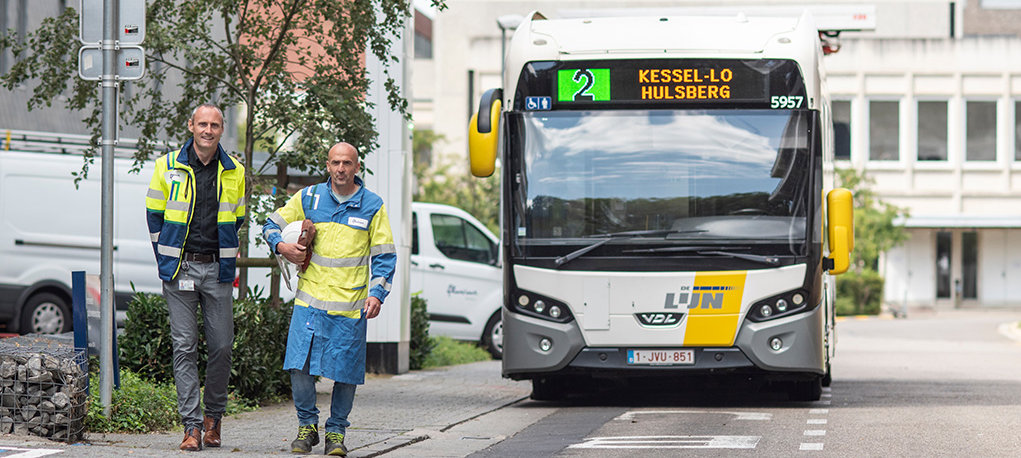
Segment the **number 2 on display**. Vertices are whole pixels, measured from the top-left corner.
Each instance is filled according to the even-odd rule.
[[[804,97],[802,96],[772,96],[770,100],[770,107],[773,109],[790,109],[801,108]]]

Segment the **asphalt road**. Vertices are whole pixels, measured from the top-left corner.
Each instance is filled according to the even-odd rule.
[[[818,402],[788,402],[781,393],[741,384],[722,386],[704,383],[613,388],[558,404],[524,401],[461,427],[504,434],[508,438],[470,455],[479,457],[552,456],[613,457],[636,456],[788,456],[805,453],[821,456],[1021,456],[1021,345],[1000,331],[1002,324],[1021,321],[1021,311],[975,311],[915,312],[906,319],[850,319],[839,322],[837,356],[833,363],[834,382]],[[415,456],[414,446],[396,455]],[[500,425],[515,425],[516,431],[501,430]],[[434,443],[431,456],[443,456]]]

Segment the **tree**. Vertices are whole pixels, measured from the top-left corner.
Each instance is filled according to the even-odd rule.
[[[281,164],[315,174],[322,173],[325,151],[335,142],[344,140],[357,147],[362,158],[377,147],[377,135],[365,96],[369,84],[363,59],[368,51],[384,63],[384,76],[390,107],[406,115],[407,102],[386,69],[398,59],[389,52],[394,37],[402,33],[410,12],[410,0],[209,0],[198,2],[171,0],[149,0],[146,18],[146,75],[129,94],[121,87],[120,120],[140,130],[140,140],[135,158],[136,171],[154,154],[157,144],[183,142],[190,136],[185,124],[194,107],[209,100],[224,106],[244,107],[241,160],[246,164],[249,184],[246,201],[266,187],[258,177]],[[98,149],[101,127],[100,91],[97,84],[77,78],[78,12],[68,7],[61,15],[48,18],[21,43],[12,31],[0,38],[0,49],[12,49],[16,62],[0,81],[8,90],[21,85],[35,85],[28,108],[50,104],[69,93],[64,104],[68,110],[84,113],[84,123],[91,129],[93,149],[88,152],[77,180],[85,177]],[[268,160],[254,167],[253,154],[255,145],[269,145]],[[432,0],[435,7],[444,9],[443,0]],[[247,244],[241,244],[241,257],[247,257]],[[245,241],[249,217],[241,233]],[[242,270],[242,283],[248,275]]]
[[[499,234],[499,219],[500,185],[499,172],[488,178],[478,178],[471,176],[466,167],[457,167],[455,163],[441,159],[432,165],[418,159],[427,155],[433,148],[436,143],[442,141],[445,137],[428,129],[413,131],[413,142],[416,160],[414,167],[417,185],[412,197],[416,201],[446,204],[458,207],[473,215],[495,233]]]
[[[870,188],[874,182],[863,173],[853,169],[837,170],[837,184],[852,191],[854,206],[854,246],[851,271],[837,278],[837,313],[845,314],[878,313],[884,281],[878,274],[878,260],[882,253],[904,242],[909,237],[903,225],[897,225],[896,221],[907,217],[907,210],[881,201]]]

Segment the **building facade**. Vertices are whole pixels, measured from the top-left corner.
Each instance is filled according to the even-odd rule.
[[[875,181],[871,188],[880,200],[905,208],[910,215],[901,222],[908,229],[909,241],[883,254],[879,268],[886,280],[884,303],[891,307],[938,307],[1021,306],[1021,255],[1021,58],[1021,3],[1004,0],[941,0],[879,1],[820,1],[814,5],[866,4],[875,6],[876,30],[840,35],[841,51],[825,58],[837,132],[837,168],[853,167]],[[448,0],[448,9],[433,14],[429,58],[416,59],[414,73],[416,128],[433,129],[445,139],[433,153],[466,157],[466,125],[484,90],[500,86],[502,40],[511,38],[507,19],[537,9],[550,18],[606,15],[697,14],[722,6],[728,9],[761,8],[765,2],[676,2]],[[767,6],[788,8],[805,2],[772,2]]]

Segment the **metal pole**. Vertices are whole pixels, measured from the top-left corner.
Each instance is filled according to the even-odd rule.
[[[101,316],[100,349],[100,395],[104,416],[110,418],[111,412],[113,376],[113,344],[112,339],[114,330],[113,281],[113,192],[114,148],[116,141],[117,107],[117,74],[116,55],[118,31],[117,22],[118,0],[104,0],[102,53],[103,57],[102,94],[102,174],[101,239],[100,312]]]
[[[506,56],[505,57],[506,51],[506,30],[503,25],[498,23],[501,33],[501,51],[500,56],[501,68],[500,77],[502,82],[505,74]]]

